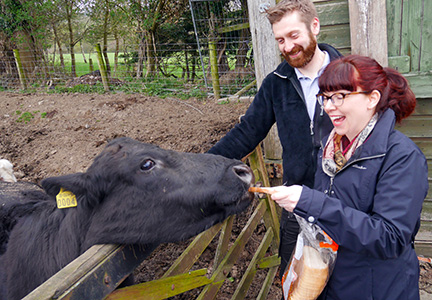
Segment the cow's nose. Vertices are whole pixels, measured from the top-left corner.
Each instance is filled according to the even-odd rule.
[[[237,165],[233,167],[233,169],[236,175],[244,182],[249,185],[250,184],[254,182],[254,175],[251,169],[246,165]]]

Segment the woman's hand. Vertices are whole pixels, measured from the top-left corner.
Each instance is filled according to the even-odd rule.
[[[290,186],[278,186],[273,188],[273,191],[271,195],[271,199],[275,201],[279,206],[287,210],[288,211],[293,212],[293,211],[297,204],[301,195],[303,187],[299,185],[294,185]]]

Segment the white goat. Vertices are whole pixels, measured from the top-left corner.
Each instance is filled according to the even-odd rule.
[[[9,161],[5,159],[0,159],[0,181],[13,182],[17,182],[17,180],[13,172],[13,164]]]

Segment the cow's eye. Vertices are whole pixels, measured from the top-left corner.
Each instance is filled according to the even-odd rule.
[[[141,165],[141,167],[140,167],[142,171],[148,171],[152,169],[155,165],[155,162],[153,160],[149,159],[145,160]]]

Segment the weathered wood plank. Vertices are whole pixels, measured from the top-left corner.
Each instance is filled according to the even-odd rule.
[[[61,299],[102,299],[117,287],[156,247],[148,245],[145,249],[143,246],[121,245],[95,245],[69,264],[24,298],[26,300]]]
[[[261,242],[253,257],[249,263],[249,265],[238,285],[231,299],[234,300],[241,300],[245,299],[245,297],[255,275],[257,271],[257,261],[264,257],[265,254],[272,242],[273,236],[273,232],[272,228],[269,228]],[[280,229],[275,229],[278,230]]]
[[[398,55],[407,55],[411,57],[410,54],[410,39],[408,30],[410,26],[409,13],[409,4],[410,0],[403,0],[401,3],[401,14],[400,35],[400,54]]]
[[[420,241],[415,243],[415,250],[417,254],[417,255],[421,255],[425,257],[432,257],[432,242],[426,241]]]
[[[280,54],[270,23],[267,19],[263,9],[276,5],[276,0],[247,0],[248,7],[250,28],[252,36],[253,50],[255,65],[255,71],[257,83],[257,88],[259,88],[266,75],[273,71],[279,65],[282,60]],[[277,159],[281,157],[282,150],[280,144],[276,126],[273,126],[268,135],[264,141],[265,149],[270,151],[266,155],[267,158],[273,158]]]
[[[428,221],[432,222],[432,200],[425,200],[423,204],[422,216],[422,220]]]
[[[422,151],[427,158],[432,159],[432,139],[421,139],[411,138]]]
[[[260,1],[252,0],[247,1],[248,6],[250,30],[251,30],[255,62],[255,68],[257,83],[257,87],[259,88],[265,76],[275,69],[281,61],[278,48],[274,37],[270,23],[267,19],[263,9],[270,6],[274,6],[276,4],[275,0],[270,1],[258,0]]]
[[[135,285],[117,290],[112,293],[105,298],[107,300],[130,300],[137,299],[156,300],[165,299],[182,293],[211,283],[211,281],[206,277],[207,269],[198,270],[174,276]]]
[[[244,248],[246,243],[249,239],[254,231],[259,222],[262,218],[266,210],[266,205],[264,201],[261,201],[258,205],[256,209],[253,214],[233,245],[229,250],[227,254],[221,263],[218,267],[214,272],[211,278],[211,280],[216,283],[205,287],[197,299],[197,300],[204,299],[214,299],[217,293],[221,286],[221,284],[216,284],[224,280],[234,264],[237,259],[239,254]]]
[[[420,229],[417,235],[416,234],[416,239],[420,241],[431,241],[432,243],[432,221],[422,220]]]
[[[237,24],[224,27],[220,28],[217,29],[217,32],[221,34],[222,33],[227,33],[244,29],[249,28],[249,23],[247,22],[248,23]]]
[[[349,9],[347,0],[334,0],[332,1],[314,1],[320,21],[321,28],[318,37],[318,42],[330,44],[339,50],[343,55],[347,55],[351,53],[351,42],[349,20]]]
[[[397,70],[401,73],[408,73],[410,72],[411,58],[408,56],[389,56],[388,61],[388,63],[389,67],[390,67]]]
[[[281,261],[281,258],[279,257],[277,254],[263,258],[257,262],[257,268],[261,269],[272,268],[277,266],[280,265]]]
[[[418,99],[421,98],[432,98],[432,74],[418,74],[412,73],[414,74],[404,74],[404,75],[409,82],[412,89]]]
[[[431,194],[432,196],[432,190],[431,186],[432,187],[431,183],[432,179],[432,159],[429,157],[427,160],[428,169],[429,187],[430,187],[429,190],[429,199]]]
[[[189,270],[199,258],[203,252],[214,238],[221,228],[223,223],[220,223],[215,225],[209,229],[203,232],[196,236],[186,249],[182,253],[165,273],[162,277],[163,278],[180,274],[185,272]]]
[[[422,38],[421,52],[420,61],[420,71],[427,72],[432,70],[432,1],[428,0],[423,0],[423,15]]]
[[[348,0],[349,6],[350,28],[352,53],[373,57],[375,59],[384,66],[388,66],[388,50],[387,41],[387,33],[386,6],[385,0],[377,0],[373,1],[365,0]]]
[[[349,17],[348,0],[335,0],[337,1],[316,2],[315,5],[319,18],[321,27],[332,25],[338,25],[345,24],[349,27]],[[347,31],[345,35],[349,35],[349,31]]]
[[[428,193],[425,199],[425,201],[432,201],[432,177],[430,177],[432,174],[432,170],[429,169],[429,185],[430,189],[429,187]],[[431,166],[432,164],[432,162],[431,162],[427,165]]]
[[[387,18],[387,27],[388,49],[388,53],[389,57],[397,57],[401,56],[401,35],[402,13],[402,6],[403,0],[387,0],[386,4]],[[392,65],[389,59],[389,66]]]
[[[269,269],[269,270],[261,288],[260,292],[257,297],[256,300],[264,300],[268,299],[268,295],[273,282],[278,272],[278,266],[276,266]]]
[[[408,33],[410,41],[409,48],[411,59],[411,71],[416,72],[421,70],[420,66],[420,62],[422,42],[421,43],[422,38],[421,35],[423,27],[422,10],[423,6],[422,5],[423,0],[411,0],[409,3],[409,13],[408,17],[409,21]]]
[[[318,36],[318,41],[321,42],[330,44],[339,50],[342,49],[350,51],[351,47],[351,42],[349,32],[349,24],[344,24],[342,25],[338,25],[322,27],[319,35]]]
[[[412,116],[402,121],[401,125],[398,124],[394,127],[409,137],[420,138],[431,137],[432,131],[432,118],[428,117],[420,116]]]
[[[430,221],[422,220],[420,229],[416,236],[415,248],[416,250],[417,255],[422,255],[426,257],[432,257],[432,221]]]
[[[350,32],[349,23],[349,15],[348,0],[334,0],[332,1],[314,1],[320,21],[321,28],[318,37],[318,42],[327,43],[335,47],[345,55],[350,54],[351,50]]]
[[[232,233],[232,229],[234,220],[234,216],[230,216],[223,224],[219,237],[218,245],[216,249],[215,254],[213,268],[217,268],[220,264],[224,257],[228,251],[231,237]]]
[[[417,103],[416,108],[414,114],[417,115],[428,115],[426,116],[432,117],[432,98],[417,98]],[[431,88],[431,94],[432,92],[432,87]],[[432,85],[432,81],[431,84]]]

